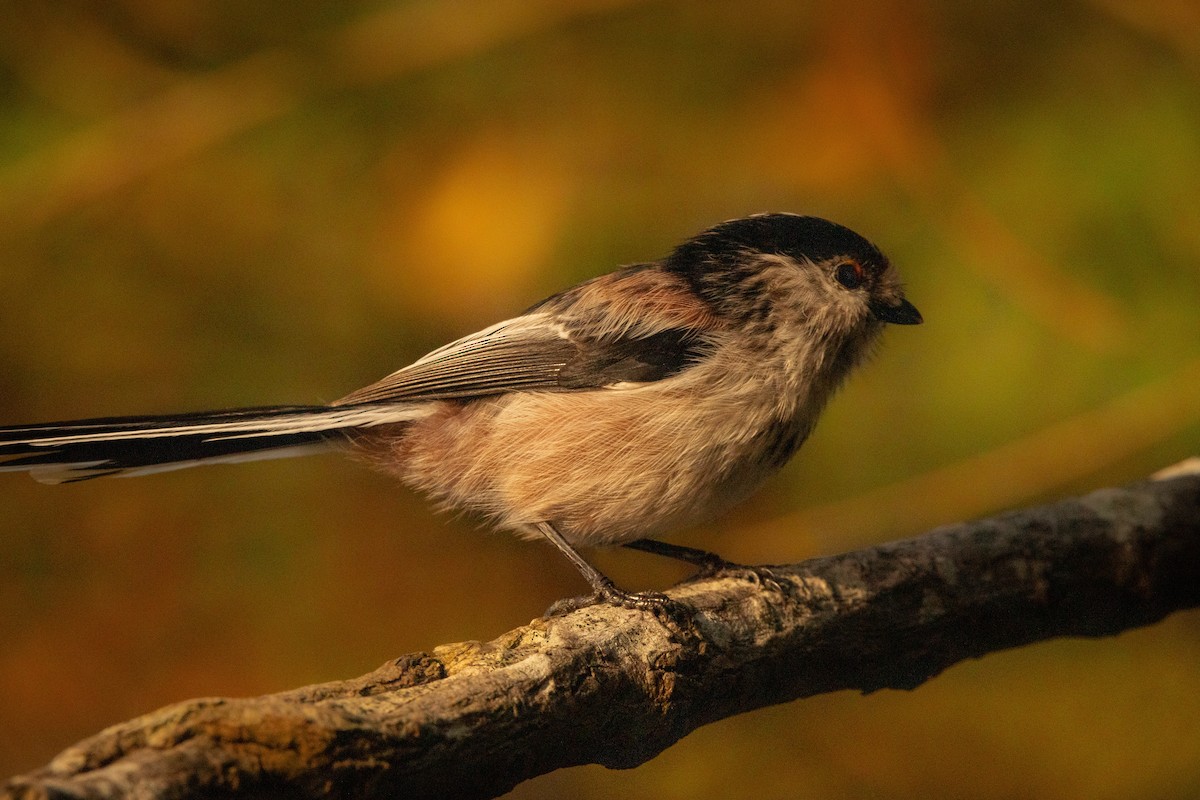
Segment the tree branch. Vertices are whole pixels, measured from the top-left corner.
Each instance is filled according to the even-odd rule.
[[[66,750],[44,768],[8,781],[0,796],[13,798],[284,796],[293,797],[441,796],[492,797],[526,779],[565,766],[594,763],[626,768],[642,763],[704,723],[763,706],[839,689],[913,688],[960,660],[1057,636],[1103,636],[1156,621],[1173,611],[1200,605],[1200,474],[1193,472],[940,529],[922,537],[773,569],[778,587],[728,576],[685,583],[668,594],[696,610],[690,621],[664,622],[646,613],[604,606],[531,622],[488,643],[466,642],[405,655],[360,678],[248,699],[200,699],[180,703],[110,728]]]

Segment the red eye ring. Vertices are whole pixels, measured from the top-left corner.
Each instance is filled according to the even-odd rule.
[[[864,278],[864,274],[862,266],[856,262],[842,262],[835,269],[835,279],[843,286],[848,289],[855,289],[861,286]]]

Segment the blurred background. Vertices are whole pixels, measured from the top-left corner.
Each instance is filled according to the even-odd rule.
[[[888,332],[880,355],[847,385],[793,465],[736,514],[675,538],[743,562],[788,562],[922,532],[933,526],[1135,479],[1200,451],[1200,7],[1190,0],[1034,2],[656,2],[632,0],[458,0],[454,2],[10,0],[0,5],[0,423],[332,400],[453,338],[515,313],[555,290],[623,264],[662,256],[681,239],[719,220],[772,209],[827,215],[864,233],[892,256],[927,324]],[[29,770],[101,727],[191,696],[256,694],[359,675],[402,653],[466,639],[492,639],[587,587],[553,550],[434,515],[422,499],[356,464],[331,456],[54,487],[0,474],[0,776]],[[832,694],[711,724],[635,771],[568,769],[518,786],[514,798],[797,796],[831,798],[1196,798],[1200,787],[1200,616],[1191,612],[1113,639],[1053,641],[959,665],[912,693]],[[595,559],[626,588],[666,587],[686,573],[647,554],[613,552]]]

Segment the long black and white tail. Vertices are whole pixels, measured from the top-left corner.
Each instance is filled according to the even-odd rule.
[[[415,420],[427,412],[421,403],[393,404],[335,406],[279,406],[193,413],[177,415],[103,418],[0,428],[0,471],[26,471],[42,483],[60,483],[106,476],[133,476],[200,465],[304,455],[326,449],[344,441],[347,430]]]

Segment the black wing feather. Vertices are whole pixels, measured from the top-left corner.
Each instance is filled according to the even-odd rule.
[[[628,382],[650,382],[669,377],[695,363],[706,345],[693,329],[672,328],[643,335],[634,332],[591,338],[563,330],[549,315],[533,315],[508,322],[453,343],[378,382],[340,399],[336,405],[479,397],[515,391],[574,391],[596,389]]]
[[[584,343],[576,356],[558,372],[559,388],[569,390],[590,389],[621,383],[640,383],[658,381],[676,374],[695,363],[702,354],[703,344],[691,330],[677,328],[665,330],[640,338],[621,338]]]

